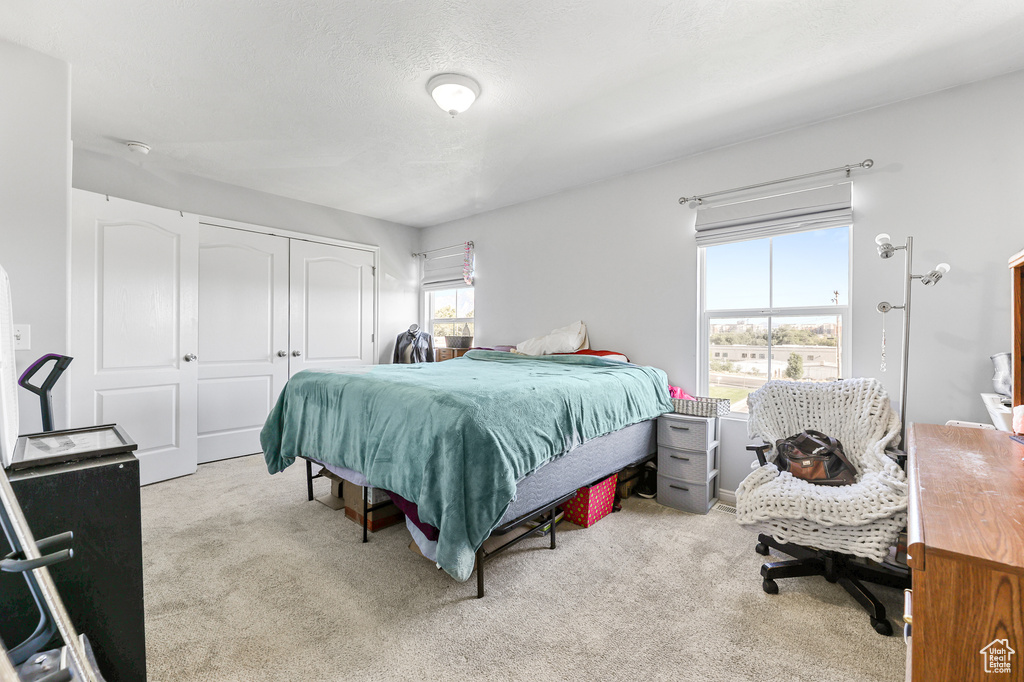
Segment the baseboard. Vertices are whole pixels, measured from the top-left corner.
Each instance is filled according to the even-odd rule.
[[[735,491],[731,490],[719,489],[717,495],[718,493],[719,502],[735,507],[736,501]]]

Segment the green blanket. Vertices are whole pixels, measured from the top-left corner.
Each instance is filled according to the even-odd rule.
[[[301,455],[364,473],[371,485],[392,491],[417,504],[419,519],[440,529],[436,558],[443,569],[460,581],[472,575],[476,551],[497,525],[515,495],[517,481],[563,452],[588,440],[672,410],[664,371],[590,356],[523,356],[510,353],[474,350],[448,362],[407,365],[380,365],[361,372],[329,371],[301,371],[288,382],[260,435],[269,472],[277,474]]]

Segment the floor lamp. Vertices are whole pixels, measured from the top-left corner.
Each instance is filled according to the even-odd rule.
[[[913,238],[908,236],[904,246],[893,246],[887,233],[878,234],[875,240],[879,256],[883,259],[890,259],[899,250],[905,250],[905,273],[904,304],[899,306],[893,305],[887,301],[880,302],[876,308],[883,314],[882,355],[882,371],[885,371],[885,333],[884,314],[895,309],[903,310],[902,358],[900,387],[901,401],[901,420],[900,443],[905,449],[905,437],[907,425],[907,388],[912,282],[917,278],[925,286],[935,285],[950,269],[949,263],[941,263],[925,275],[912,275],[912,262]]]

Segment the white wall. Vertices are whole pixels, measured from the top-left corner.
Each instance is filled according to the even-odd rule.
[[[77,149],[74,155],[72,183],[73,187],[153,205],[214,217],[380,246],[382,267],[379,273],[379,361],[387,363],[391,362],[396,336],[419,318],[417,261],[410,255],[417,250],[419,235],[417,229],[381,220],[184,174],[148,169],[145,157],[125,158]]]
[[[15,322],[31,325],[31,349],[15,353],[19,373],[36,358],[48,352],[64,353],[66,349],[66,241],[68,232],[71,152],[69,103],[69,67],[67,63],[28,49],[0,40],[0,263],[8,273],[11,281]],[[41,429],[38,398],[19,388],[21,433],[35,432]],[[58,428],[65,423],[63,390],[60,384],[54,394],[55,418]]]
[[[952,272],[935,288],[914,287],[908,407],[910,421],[943,422],[951,418],[988,421],[977,393],[991,390],[991,354],[1010,349],[1009,256],[1024,247],[1024,124],[1024,71],[700,154],[644,171],[423,230],[421,247],[427,249],[473,239],[477,246],[477,344],[514,343],[577,319],[587,322],[593,347],[621,350],[635,361],[664,368],[673,383],[694,392],[697,384],[697,282],[693,211],[676,203],[679,196],[724,189],[874,159],[875,168],[854,176],[853,332],[852,357],[854,376],[878,377],[898,401],[900,318],[891,312],[888,319],[888,372],[879,373],[880,315],[874,309],[878,301],[902,302],[902,256],[883,262],[874,254],[874,235],[887,231],[898,244],[908,235],[915,237],[915,271],[920,274],[942,260],[952,264]],[[724,424],[722,488],[734,490],[753,458],[745,452],[745,423]]]

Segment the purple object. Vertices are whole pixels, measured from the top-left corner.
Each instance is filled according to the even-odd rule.
[[[18,379],[18,384],[24,387],[27,381],[46,362],[52,359],[59,359],[66,356],[50,353],[39,358],[26,369]]]
[[[406,516],[410,520],[420,529],[429,541],[436,542],[439,536],[439,529],[420,520],[418,516],[418,510],[417,505],[397,494],[389,491],[386,491],[394,503]]]

